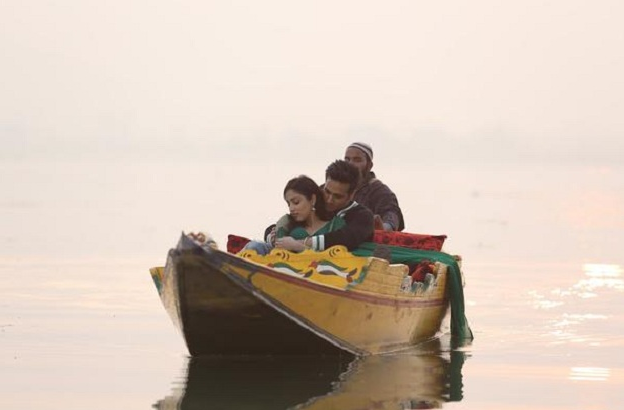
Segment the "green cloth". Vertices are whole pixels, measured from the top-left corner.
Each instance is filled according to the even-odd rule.
[[[345,221],[340,217],[336,216],[330,220],[324,225],[315,232],[310,234],[306,231],[304,227],[300,226],[295,227],[289,231],[286,224],[281,223],[284,217],[281,218],[277,225],[277,237],[280,238],[286,236],[290,236],[296,239],[304,239],[310,236],[321,235],[325,234],[332,231],[339,229],[345,225]]]
[[[464,297],[462,281],[460,269],[455,258],[451,255],[441,252],[420,250],[388,245],[382,245],[390,250],[391,259],[392,263],[415,264],[425,259],[446,264],[448,267],[448,273],[447,277],[451,310],[451,335],[456,345],[459,341],[460,345],[473,339],[473,335],[465,315]],[[378,244],[370,242],[365,242],[352,252],[354,255],[367,257],[372,256]]]

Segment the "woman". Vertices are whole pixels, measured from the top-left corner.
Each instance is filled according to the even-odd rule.
[[[268,238],[268,242],[252,241],[247,244],[244,249],[252,249],[261,254],[268,254],[273,247],[283,248],[292,251],[301,252],[310,245],[306,242],[310,236],[323,234],[338,229],[344,225],[343,219],[339,217],[332,217],[331,213],[326,210],[323,193],[317,183],[304,174],[289,180],[284,189],[283,195],[289,209],[289,213],[280,219],[276,225],[276,236]]]

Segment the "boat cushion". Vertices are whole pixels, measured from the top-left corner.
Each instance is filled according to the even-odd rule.
[[[373,241],[374,243],[398,246],[415,249],[426,250],[440,251],[447,236],[445,235],[438,235],[416,234],[394,231],[375,230]]]
[[[250,240],[250,239],[237,235],[229,234],[227,243],[226,248],[227,248],[227,252],[235,254],[239,252]]]

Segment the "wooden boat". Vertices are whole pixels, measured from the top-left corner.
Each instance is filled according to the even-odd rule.
[[[385,259],[374,256],[357,256],[340,245],[321,252],[306,251],[298,254],[276,248],[266,257],[249,250],[234,254],[219,250],[211,240],[207,246],[202,246],[183,233],[177,246],[169,252],[165,267],[157,267],[150,270],[166,310],[183,335],[191,356],[219,354],[268,354],[272,355],[337,354],[345,351],[357,355],[379,354],[401,350],[435,336],[451,304],[451,333],[461,338],[472,338],[463,310],[463,296],[461,274],[454,257],[441,252],[413,250],[417,257],[431,262],[432,271],[422,282],[413,280],[407,264],[391,264]]]

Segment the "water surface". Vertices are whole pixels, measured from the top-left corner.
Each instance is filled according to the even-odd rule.
[[[245,178],[259,169],[197,164],[2,163],[0,207],[0,291],[0,406],[13,409],[203,408],[406,409],[416,408],[499,409],[612,409],[624,405],[624,315],[621,310],[624,290],[624,170],[618,166],[518,165],[413,166],[410,170],[379,166],[378,175],[392,185],[399,196],[411,232],[449,234],[445,248],[464,257],[466,313],[476,338],[471,345],[453,350],[444,338],[400,354],[353,361],[349,356],[316,360],[268,358],[213,358],[205,361],[189,360],[182,340],[162,308],[147,269],[164,263],[167,249],[175,244],[181,229],[205,229],[223,245],[227,232],[259,236],[266,224],[286,209],[279,194],[285,180],[301,172],[302,164],[263,168],[267,186],[250,191]],[[421,175],[435,169],[435,177],[415,184],[410,175]],[[213,175],[199,183],[192,175]],[[318,180],[322,172],[306,172]],[[321,170],[317,163],[303,166]]]

